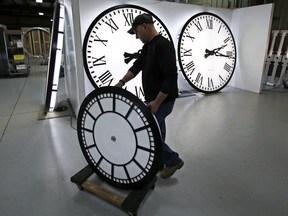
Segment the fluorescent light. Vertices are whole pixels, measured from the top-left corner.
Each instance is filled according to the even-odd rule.
[[[43,12],[39,12],[39,15],[44,15],[44,13]]]
[[[36,0],[36,3],[43,3],[43,0]]]

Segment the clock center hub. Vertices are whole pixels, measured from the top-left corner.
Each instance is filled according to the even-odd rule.
[[[113,164],[122,165],[126,164],[133,159],[135,154],[137,145],[136,140],[133,129],[127,120],[119,114],[111,112],[107,112],[100,115],[95,123],[94,130],[94,139],[98,150],[101,155],[108,161]]]
[[[116,141],[116,137],[114,136],[112,136],[111,139],[114,143]]]

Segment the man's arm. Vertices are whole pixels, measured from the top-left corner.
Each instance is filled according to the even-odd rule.
[[[122,88],[126,83],[135,77],[133,73],[130,71],[128,71],[124,76],[123,78],[119,80],[119,82],[114,86]]]
[[[158,110],[160,106],[165,99],[168,95],[169,94],[166,94],[160,91],[157,96],[155,100],[151,101],[148,105],[149,110],[153,113],[156,113]]]

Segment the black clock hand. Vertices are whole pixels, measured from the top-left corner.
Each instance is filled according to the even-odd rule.
[[[204,57],[206,58],[211,55],[213,55],[217,56],[216,53],[220,50],[227,46],[227,43],[226,45],[222,45],[221,47],[216,48],[211,51],[207,49],[205,51]]]
[[[228,57],[230,59],[231,58],[235,58],[230,55],[225,55],[221,53],[220,54],[217,50],[215,53],[215,56],[226,57]]]
[[[205,49],[205,52],[204,57],[206,58],[211,55],[214,55],[215,54],[214,50],[210,51],[212,50]]]
[[[222,47],[216,48],[212,51],[216,52],[222,49],[227,46],[227,44],[225,45],[220,46]]]
[[[136,59],[137,59],[141,52],[141,50],[140,50],[137,52],[132,54],[125,52],[124,55],[124,61],[127,65],[131,60]]]

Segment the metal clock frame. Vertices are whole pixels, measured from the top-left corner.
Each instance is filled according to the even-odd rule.
[[[83,155],[90,166],[98,176],[111,185],[124,189],[137,189],[142,187],[152,180],[157,174],[161,158],[161,136],[157,122],[144,103],[135,95],[123,89],[109,86],[105,86],[92,91],[84,100],[81,106],[78,114],[77,127],[78,138]]]
[[[209,12],[202,12],[196,14],[189,19],[184,25],[181,31],[178,42],[178,57],[179,63],[182,73],[187,81],[192,87],[198,91],[205,93],[212,93],[217,92],[224,88],[228,83],[232,77],[235,70],[237,54],[236,49],[236,44],[232,32],[229,27],[223,19],[219,16],[213,13]],[[227,33],[227,37],[223,41],[224,45],[218,47],[212,50],[208,46],[202,56],[206,59],[210,56],[211,59],[214,56],[218,58],[225,58],[229,59],[228,63],[225,62],[221,69],[222,70],[226,71],[229,75],[222,77],[219,72],[217,77],[213,79],[219,79],[219,85],[216,86],[216,82],[210,77],[205,77],[206,80],[203,81],[203,77],[201,73],[209,73],[203,69],[206,65],[205,61],[202,65],[197,65],[197,62],[195,63],[193,55],[193,46],[189,49],[185,49],[182,47],[184,42],[185,37],[191,39],[192,41],[195,40],[195,35],[191,35],[187,30],[193,25],[197,27],[194,28],[197,29],[197,33],[201,32],[205,28],[213,28],[213,21],[215,20],[220,23],[219,29],[215,29],[219,32],[224,29]],[[197,18],[202,16],[202,17],[206,16],[210,18],[205,21],[206,26],[201,26],[199,21],[197,21]],[[227,43],[231,43],[233,50],[227,51],[223,55],[223,51],[227,45]],[[188,64],[184,62],[184,58],[190,57]],[[198,85],[199,82],[203,83],[204,82],[206,83],[203,87]],[[233,64],[234,65],[230,65],[230,59]],[[211,40],[215,40],[215,38],[211,38]],[[197,72],[197,76],[193,75]],[[198,46],[195,43],[194,46]],[[194,77],[192,80],[192,76]]]

